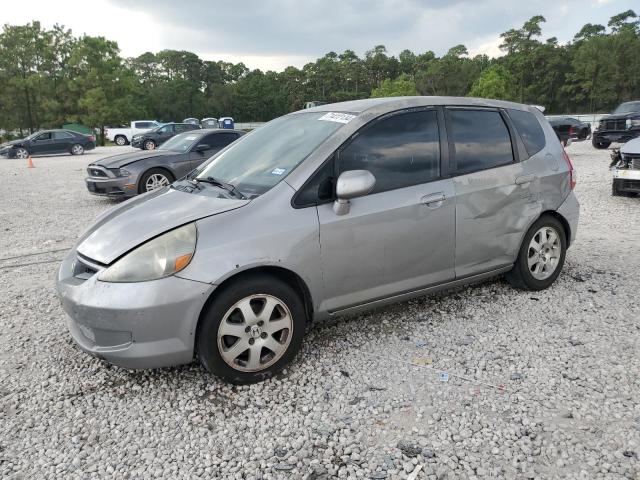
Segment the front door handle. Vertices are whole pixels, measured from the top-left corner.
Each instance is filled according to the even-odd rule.
[[[434,193],[421,197],[421,203],[425,204],[428,208],[437,208],[441,206],[446,197],[443,192]]]
[[[518,185],[522,185],[530,183],[535,179],[535,175],[531,174],[527,175],[525,175],[516,177],[515,180],[515,184]]]

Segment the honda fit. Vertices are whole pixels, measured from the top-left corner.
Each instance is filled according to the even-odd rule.
[[[251,383],[268,378],[295,358],[310,322],[376,307],[502,274],[518,289],[539,290],[549,287],[561,273],[567,249],[575,239],[579,213],[573,167],[549,123],[537,109],[516,103],[468,98],[434,97],[408,97],[363,100],[319,106],[277,118],[238,140],[171,185],[124,202],[103,214],[82,236],[58,269],[57,286],[72,337],[82,350],[125,368],[154,368],[198,361],[209,371],[233,383]]]

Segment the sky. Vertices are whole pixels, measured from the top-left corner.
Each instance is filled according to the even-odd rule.
[[[560,42],[567,42],[586,23],[606,24],[611,16],[634,7],[640,15],[640,7],[635,0],[433,0],[251,0],[229,1],[195,0],[23,0],[3,2],[0,8],[0,24],[23,24],[37,19],[47,28],[57,23],[72,29],[75,35],[85,34],[105,37],[117,41],[123,56],[136,56],[148,51],[155,52],[165,49],[188,50],[207,60],[222,60],[235,63],[242,62],[250,68],[280,71],[290,65],[301,67],[330,51],[341,52],[350,49],[361,55],[376,45],[385,45],[389,53],[396,55],[406,48],[418,54],[430,49],[440,56],[456,44],[464,44],[472,55],[499,56],[500,33],[519,27],[533,15],[541,14],[548,20],[543,26],[543,39],[556,36]]]

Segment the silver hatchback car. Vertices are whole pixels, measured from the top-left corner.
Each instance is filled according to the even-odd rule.
[[[562,269],[566,251],[576,235],[580,207],[572,191],[575,184],[574,169],[549,123],[537,109],[516,103],[468,98],[434,97],[405,97],[354,101],[316,107],[277,118],[224,149],[179,182],[128,201],[104,213],[80,239],[59,268],[57,287],[73,338],[84,351],[126,368],[155,368],[199,360],[209,371],[233,383],[252,383],[270,377],[295,357],[310,322],[379,306],[502,274],[517,288],[535,290],[550,287]]]

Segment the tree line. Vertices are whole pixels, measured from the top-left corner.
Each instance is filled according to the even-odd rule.
[[[330,102],[394,95],[431,95],[476,96],[511,100],[545,106],[548,112],[588,113],[609,111],[621,101],[640,98],[640,25],[635,11],[628,10],[610,18],[606,25],[587,23],[567,44],[560,44],[556,38],[542,39],[543,16],[534,16],[522,25],[501,34],[503,56],[494,59],[484,55],[470,56],[465,45],[456,45],[440,58],[431,51],[415,53],[407,49],[395,57],[382,45],[375,46],[361,57],[350,49],[340,53],[330,52],[300,69],[290,66],[279,72],[248,69],[244,64],[204,60],[188,51],[165,50],[157,53],[148,52],[134,58],[122,58],[116,42],[100,37],[74,36],[70,30],[58,25],[46,30],[37,21],[24,25],[5,25],[0,36],[0,129],[28,132],[47,127],[58,127],[65,123],[78,122],[97,128],[144,118],[178,122],[187,117],[232,116],[238,121],[265,121],[303,107],[305,102],[314,100]]]

